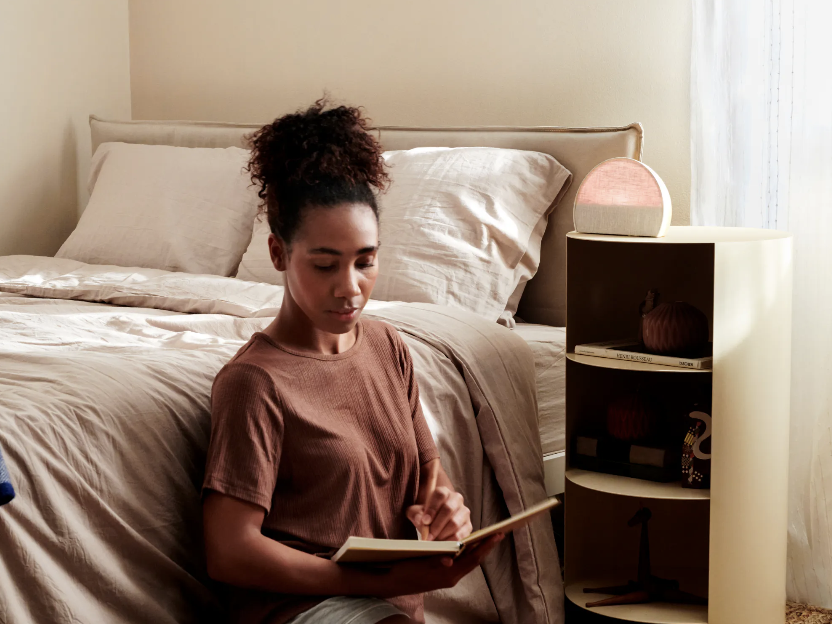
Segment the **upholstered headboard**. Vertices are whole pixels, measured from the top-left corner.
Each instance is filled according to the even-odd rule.
[[[572,209],[577,189],[584,177],[597,164],[614,156],[641,159],[644,133],[640,124],[635,123],[625,127],[605,128],[514,127],[434,128],[379,127],[380,141],[386,150],[410,149],[416,147],[495,147],[535,151],[551,154],[574,174],[571,186],[551,216],[542,244],[540,268],[525,290],[518,311],[518,316],[529,322],[565,326],[566,266],[566,233],[573,229]],[[90,116],[93,152],[102,142],[117,142],[195,147],[245,147],[245,136],[261,125],[174,121],[109,121]]]

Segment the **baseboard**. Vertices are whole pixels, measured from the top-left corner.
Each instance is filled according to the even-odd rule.
[[[560,452],[545,454],[543,458],[544,466],[544,477],[547,496],[552,496],[564,493],[565,455],[565,451]]]

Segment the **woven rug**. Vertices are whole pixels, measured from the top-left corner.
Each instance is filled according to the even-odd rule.
[[[786,624],[832,624],[832,610],[795,603],[787,603],[786,612]]]

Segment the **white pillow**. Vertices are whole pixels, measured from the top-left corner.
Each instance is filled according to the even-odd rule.
[[[379,276],[371,298],[386,301],[426,302],[459,307],[491,319],[511,323],[526,283],[535,273],[539,264],[541,243],[550,211],[568,186],[572,174],[551,156],[536,152],[491,148],[418,148],[409,150],[385,152],[384,159],[390,167],[391,183],[389,191],[379,198],[381,209]],[[252,241],[242,260],[237,278],[281,285],[283,276],[272,266],[267,247],[268,225],[265,218],[256,222]]]
[[[261,214],[255,219],[252,238],[248,248],[242,258],[236,277],[243,280],[279,285],[283,284],[283,273],[276,270],[271,260],[268,245],[268,237],[271,231],[265,214]]]
[[[104,143],[97,149],[92,161],[89,183],[91,198],[77,226],[55,256],[93,264],[143,267],[200,274],[233,275],[250,240],[259,197],[243,169],[251,153],[241,148],[195,148],[117,143]]]

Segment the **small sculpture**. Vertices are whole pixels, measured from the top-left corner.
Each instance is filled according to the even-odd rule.
[[[658,420],[657,411],[647,396],[641,390],[620,397],[612,401],[607,407],[607,430],[610,435],[617,439],[628,442],[638,442],[649,438],[654,434]]]
[[[699,357],[708,345],[709,337],[709,323],[704,313],[688,303],[678,301],[661,303],[644,316],[642,326],[642,339],[645,346],[650,352],[660,355],[668,355],[680,357]]]
[[[688,431],[683,443],[682,454],[682,487],[698,489],[706,489],[710,487],[710,456],[711,416],[701,411],[693,411],[688,415],[695,421]]]
[[[639,343],[643,343],[643,322],[645,317],[658,305],[659,295],[658,291],[654,289],[649,289],[644,300],[639,307],[639,322],[637,339]]]

